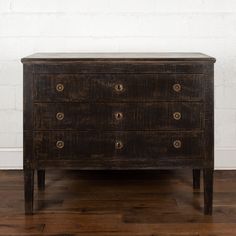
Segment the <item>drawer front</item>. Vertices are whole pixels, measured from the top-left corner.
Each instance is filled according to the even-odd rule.
[[[147,160],[158,159],[161,161],[166,161],[186,159],[199,159],[203,158],[203,135],[199,132],[196,133],[166,132],[99,132],[85,131],[77,132],[68,131],[68,132],[57,131],[52,132],[48,131],[40,132],[34,132],[34,150],[35,158],[39,160],[80,160],[103,161],[112,159],[115,161],[118,156],[117,160],[125,161],[137,159],[138,160]]]
[[[200,101],[204,100],[205,89],[204,82],[204,75],[198,74],[69,74],[49,75],[40,74],[35,76],[34,81],[34,101],[39,102],[44,102],[85,101],[155,101]]]
[[[68,130],[74,129],[75,130],[94,130],[98,129],[109,130],[182,130],[199,129],[204,128],[203,104],[199,103],[181,102],[161,102],[157,103],[96,103],[92,104],[88,103],[38,103],[34,105],[34,128],[37,130],[53,130],[57,129]]]

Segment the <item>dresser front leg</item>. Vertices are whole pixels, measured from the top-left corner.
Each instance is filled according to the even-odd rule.
[[[212,215],[212,211],[213,197],[213,169],[211,168],[207,169],[204,169],[204,202],[204,211],[205,215]]]
[[[201,170],[199,169],[193,169],[193,189],[200,189],[200,178]]]
[[[39,170],[37,171],[38,183],[38,189],[40,190],[44,190],[45,188],[45,170]]]
[[[28,215],[33,214],[33,210],[34,196],[34,170],[32,169],[25,168],[24,171],[24,186],[25,204],[25,214]]]

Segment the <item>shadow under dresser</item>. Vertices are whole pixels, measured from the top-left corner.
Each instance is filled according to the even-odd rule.
[[[191,168],[193,172],[193,187],[198,189],[200,185],[200,171],[203,170],[204,182],[204,214],[212,214],[213,177],[214,161],[214,65],[215,59],[204,54],[198,53],[108,53],[37,53],[22,59],[24,71],[24,169],[25,191],[25,214],[33,214],[34,170],[38,171],[38,187],[43,190],[45,186],[45,169],[105,170],[115,169],[119,170],[144,169],[178,169]]]

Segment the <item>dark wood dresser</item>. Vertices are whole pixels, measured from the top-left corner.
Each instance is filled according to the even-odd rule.
[[[193,188],[200,188],[200,171],[203,170],[204,182],[204,214],[212,214],[212,209],[214,154],[214,66],[215,59],[200,53],[160,53],[84,54],[66,54],[43,53],[29,56],[22,59],[24,70],[24,169],[25,191],[25,214],[33,214],[34,170],[38,171],[38,187],[44,190],[45,182],[45,169],[76,169],[81,170],[140,169],[182,169],[191,168],[193,172]]]

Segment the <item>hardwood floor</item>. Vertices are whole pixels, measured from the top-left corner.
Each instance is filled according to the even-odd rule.
[[[203,191],[202,180],[200,192],[192,189],[192,171],[132,171],[110,172],[98,171],[94,172],[82,171],[61,171],[53,172],[49,170],[46,173],[46,184],[45,191],[35,190],[35,214],[31,216],[24,216],[23,185],[23,171],[0,171],[0,236],[19,235],[82,236],[125,236],[202,236],[236,236],[236,171],[215,171],[213,216],[203,216]]]

